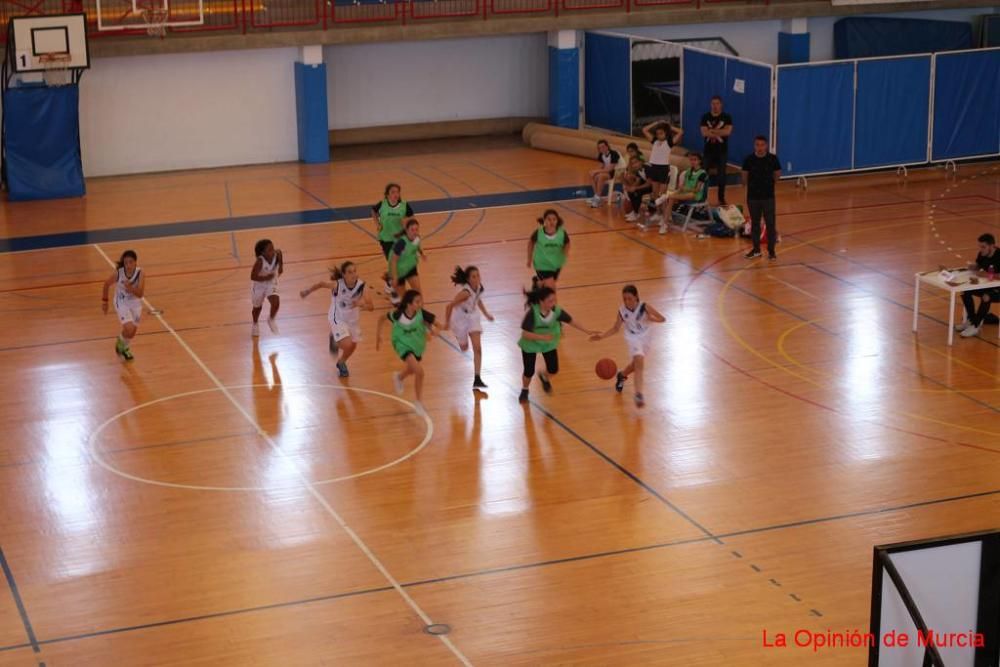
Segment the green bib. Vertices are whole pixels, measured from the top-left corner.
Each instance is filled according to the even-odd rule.
[[[560,306],[555,306],[546,319],[542,317],[539,305],[535,304],[531,306],[534,328],[533,333],[541,335],[552,335],[552,340],[530,340],[523,337],[519,340],[519,347],[524,351],[530,353],[543,353],[551,351],[557,348],[561,338],[562,325],[558,318],[562,312]]]
[[[536,271],[555,271],[561,269],[566,260],[565,250],[566,234],[563,228],[558,229],[553,237],[546,236],[543,227],[539,226],[535,239],[536,240],[533,252],[533,265]]]
[[[417,267],[418,261],[419,246],[420,238],[418,237],[412,242],[406,235],[399,238],[404,241],[406,245],[402,253],[398,256],[397,263],[397,276],[401,278],[409,273]],[[394,250],[390,255],[389,267],[391,265],[391,259],[395,252]]]
[[[693,191],[697,186],[699,178],[706,173],[703,168],[696,171],[689,169],[683,173],[683,188],[687,191]],[[707,195],[707,188],[694,200],[699,202],[703,200]]]
[[[403,222],[407,208],[407,204],[405,200],[400,200],[396,206],[391,206],[385,198],[380,207],[378,214],[381,225],[381,229],[378,236],[379,241],[386,242],[394,241],[397,236],[403,231]]]
[[[418,311],[408,324],[397,318],[396,312],[392,312],[388,316],[392,324],[391,341],[394,349],[400,357],[404,356],[407,352],[411,352],[418,357],[422,357],[426,346],[426,327],[423,317],[422,311]]]

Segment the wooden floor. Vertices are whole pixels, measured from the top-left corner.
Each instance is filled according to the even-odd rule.
[[[591,210],[580,200],[555,203],[572,237],[572,255],[560,285],[560,303],[588,328],[607,328],[614,320],[622,284],[632,282],[666,316],[649,359],[645,409],[594,376],[595,360],[626,355],[621,337],[593,343],[569,329],[560,352],[563,368],[549,397],[536,388],[529,408],[517,404],[525,240],[545,205],[532,204],[421,215],[429,259],[421,269],[429,309],[441,314],[453,291],[446,278],[457,263],[479,265],[496,322],[484,327],[487,399],[469,392],[471,365],[448,338],[431,342],[426,353],[428,424],[392,395],[393,354],[373,349],[376,314],[363,314],[364,338],[347,381],[338,380],[327,348],[326,297],[296,295],[334,263],[351,257],[374,283],[382,267],[365,220],[240,230],[244,217],[373,203],[387,180],[399,181],[411,201],[537,190],[583,183],[588,161],[502,146],[496,150],[340,161],[327,166],[280,165],[95,180],[84,199],[2,206],[2,237],[130,227],[133,240],[0,255],[0,358],[6,390],[0,399],[0,546],[6,584],[0,584],[0,665],[539,665],[859,665],[867,658],[857,649],[764,649],[761,632],[868,630],[872,545],[1000,526],[1000,385],[996,326],[946,347],[947,300],[925,294],[918,337],[910,333],[913,272],[974,256],[976,235],[1000,228],[1000,172],[995,164],[965,165],[954,180],[939,170],[916,171],[904,182],[883,174],[813,180],[805,193],[783,182],[778,201],[782,241],[777,264],[746,263],[742,242],[640,233],[607,209]],[[145,314],[130,365],[113,354],[117,320],[100,312],[100,283],[124,248],[137,250],[154,314]],[[279,335],[249,336],[248,276],[254,240],[267,235],[286,253]],[[190,220],[192,235],[145,239],[143,226]],[[197,220],[232,218],[232,232],[199,234]],[[448,635],[427,634],[430,623],[451,626]]]

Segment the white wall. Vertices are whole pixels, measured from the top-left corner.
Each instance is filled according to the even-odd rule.
[[[296,160],[298,155],[294,79],[294,64],[299,50],[292,48],[93,59],[91,69],[84,74],[80,87],[81,140],[85,175],[93,176]]]
[[[548,58],[546,33],[535,33],[509,36],[408,42],[337,45],[324,47],[324,59],[327,65],[329,125],[331,129],[340,129],[426,122],[548,115]]]

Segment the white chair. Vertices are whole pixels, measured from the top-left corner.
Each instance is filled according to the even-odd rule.
[[[617,182],[623,181],[623,176],[627,169],[627,163],[625,158],[620,158],[607,184],[607,205],[610,207],[614,205],[615,201],[615,186]]]
[[[688,202],[684,202],[687,208],[687,212],[683,219],[684,221],[682,228],[682,232],[686,232],[695,211],[698,210],[702,210],[708,213],[710,223],[711,221],[711,208],[707,199],[699,203]],[[675,213],[675,217],[679,218],[680,214]]]

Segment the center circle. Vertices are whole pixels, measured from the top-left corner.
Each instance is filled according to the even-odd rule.
[[[253,426],[258,436],[266,439],[283,458],[287,455],[235,399],[229,390],[280,388],[283,392],[305,389],[328,389],[336,391],[353,392],[392,400],[405,406],[417,416],[421,417],[413,404],[397,396],[369,389],[327,384],[276,385],[262,384],[248,384],[246,385],[222,386],[174,394],[136,405],[112,416],[99,425],[89,436],[86,447],[90,455],[99,466],[120,477],[142,483],[169,488],[204,491],[249,492],[284,490],[300,487],[306,484],[313,486],[332,484],[371,475],[392,467],[416,455],[429,443],[433,435],[433,424],[428,415],[421,415],[427,429],[420,442],[402,455],[389,462],[354,473],[315,481],[309,481],[301,471],[295,470],[303,480],[296,484],[273,486],[214,486],[171,482],[133,475],[110,463],[98,446],[100,437],[109,426],[131,414],[152,406],[183,398],[221,392]]]

